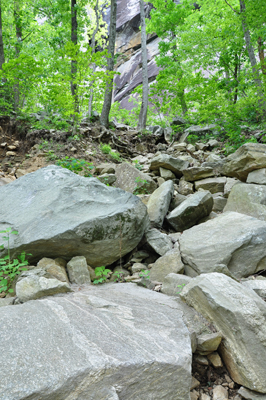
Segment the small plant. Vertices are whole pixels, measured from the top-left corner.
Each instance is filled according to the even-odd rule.
[[[3,233],[7,236],[3,236],[3,240],[7,242],[7,247],[8,253],[6,257],[0,258],[0,293],[5,292],[12,293],[14,289],[11,289],[12,283],[16,276],[21,274],[20,273],[28,269],[24,267],[28,265],[28,261],[26,259],[26,253],[22,252],[16,259],[11,259],[10,252],[10,235],[16,235],[19,233],[14,230],[12,232],[12,228],[7,228],[6,230],[0,231],[0,233]],[[0,248],[2,250],[4,249],[4,245],[1,245]]]
[[[46,158],[47,156],[47,160],[51,161],[55,161],[57,158],[57,157],[53,150],[49,150],[47,153]]]
[[[93,169],[93,167],[92,163],[90,163],[82,159],[69,158],[67,155],[66,157],[58,161],[56,164],[57,165],[67,169],[77,174],[80,172],[83,172],[85,177],[91,177],[92,175],[89,170]]]
[[[75,136],[70,136],[68,137],[68,141],[80,141],[81,139],[81,137],[77,134],[73,135]]]
[[[143,278],[150,279],[150,272],[149,270],[145,270],[143,268],[139,274],[140,277]]]
[[[144,168],[142,167],[144,166],[140,165],[139,160],[133,160],[134,165],[135,163],[135,168],[139,169],[137,170],[141,170]]]
[[[122,272],[116,271],[115,273],[114,271],[114,275],[115,277],[114,282],[125,282],[124,275]]]
[[[148,192],[146,187],[144,186],[148,183],[147,180],[143,179],[139,177],[138,176],[135,180],[135,181],[137,184],[137,185],[134,189],[133,194],[137,195],[142,194],[147,194]]]
[[[184,283],[176,286],[182,289],[176,293],[179,294],[180,294],[182,290],[186,284]]]
[[[105,268],[105,266],[103,266],[95,268],[95,275],[97,279],[96,278],[93,282],[93,284],[100,284],[105,283],[108,277],[108,276],[111,272],[111,270]]]
[[[102,153],[106,154],[110,154],[112,150],[111,146],[107,144],[101,144],[100,146]]]
[[[112,151],[108,154],[110,154],[111,158],[117,161],[120,161],[120,157],[119,153],[117,153]]]

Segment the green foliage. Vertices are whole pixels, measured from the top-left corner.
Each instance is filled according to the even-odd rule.
[[[0,259],[0,293],[5,292],[11,293],[14,291],[11,288],[13,280],[23,271],[27,270],[26,266],[28,265],[28,261],[26,259],[26,253],[22,252],[17,258],[11,260],[10,249],[10,235],[18,235],[18,232],[9,228],[5,229],[7,230],[0,231],[1,234],[5,234],[7,236],[3,236],[2,239],[7,242],[7,248],[8,254],[4,257]],[[4,245],[0,245],[0,250],[4,250]]]
[[[149,270],[145,270],[143,268],[139,274],[140,277],[143,278],[150,279],[150,272]]]
[[[83,159],[76,159],[71,157],[65,156],[65,157],[57,162],[56,165],[60,166],[69,170],[77,174],[81,171],[85,177],[90,177],[93,175],[89,172],[93,169],[93,165]]]
[[[116,161],[120,161],[120,154],[117,152],[112,151],[109,153],[111,158]]]
[[[139,160],[133,160],[133,161],[135,168],[139,169],[137,170],[142,170],[143,168],[143,167],[139,162]]]
[[[112,274],[115,276],[114,282],[125,282],[124,275],[122,272],[116,271]]]
[[[112,271],[108,269],[105,268],[105,266],[103,266],[95,268],[95,273],[97,280],[96,278],[93,282],[93,284],[100,284],[105,283],[109,275]]]
[[[100,147],[100,148],[103,154],[110,154],[112,149],[110,145],[106,144],[102,144],[101,142]]]
[[[186,284],[184,283],[176,286],[181,289],[181,290],[176,293],[179,294],[180,294],[182,290]]]
[[[136,184],[137,184],[133,192],[133,194],[137,195],[142,194],[147,194],[148,192],[145,186],[148,183],[146,179],[143,179],[139,177],[138,176],[135,180]]]

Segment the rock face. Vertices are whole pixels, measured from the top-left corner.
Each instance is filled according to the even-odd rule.
[[[9,351],[9,362],[6,364],[6,352],[0,352],[0,388],[1,398],[5,400],[38,399],[47,400],[65,400],[69,399],[86,400],[120,399],[129,400],[160,400],[164,399],[189,400],[191,380],[191,343],[188,330],[182,321],[183,307],[167,296],[138,287],[133,284],[111,284],[100,287],[92,287],[87,291],[31,302],[18,306],[0,307],[0,322],[1,328],[0,347]]]
[[[137,246],[142,237],[148,222],[146,206],[135,196],[119,189],[108,187],[93,178],[84,178],[60,167],[49,166],[18,179],[10,184],[0,187],[0,229],[4,230],[8,227],[18,230],[19,234],[15,238],[11,238],[10,247],[13,255],[19,254],[24,250],[32,255],[30,261],[38,260],[44,256],[52,258],[63,257],[68,260],[75,256],[84,256],[90,266],[95,267],[110,264],[120,258],[121,236],[122,238],[122,255],[126,254]],[[4,254],[3,250],[0,255]]]
[[[233,380],[238,383],[252,390],[262,393],[266,393],[266,344],[265,340],[266,334],[266,303],[251,291],[247,291],[241,284],[222,274],[213,273],[211,274],[204,274],[194,279],[189,283],[185,287],[180,295],[187,303],[203,314],[222,334],[224,339],[220,347],[222,358]]]
[[[266,222],[241,214],[233,212],[227,212],[213,219],[185,231],[181,236],[180,241],[180,249],[183,261],[191,267],[199,274],[218,271],[226,273],[226,270],[237,278],[245,277],[261,270],[266,269]]]
[[[251,143],[247,143],[242,146],[234,153],[227,157],[226,162],[223,167],[223,174],[227,176],[235,177],[243,181],[246,181],[248,174],[252,171],[266,167],[266,144]]]
[[[210,192],[199,192],[194,194],[189,197],[176,208],[167,216],[167,220],[172,227],[178,232],[182,232],[184,230],[189,228],[197,223],[201,219],[209,215],[212,210],[213,203],[213,199]]]
[[[261,220],[266,221],[266,186],[251,184],[240,183],[233,186],[226,205],[224,211],[234,211],[248,215]]]

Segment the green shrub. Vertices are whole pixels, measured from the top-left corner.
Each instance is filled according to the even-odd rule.
[[[80,172],[83,172],[85,177],[90,177],[92,176],[90,172],[90,170],[94,168],[93,167],[92,163],[90,163],[82,159],[69,158],[67,155],[66,157],[58,161],[56,164],[57,165],[67,169],[77,174]]]

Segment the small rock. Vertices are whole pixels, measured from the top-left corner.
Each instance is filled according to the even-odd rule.
[[[158,259],[153,265],[150,272],[150,277],[151,281],[155,281],[162,282],[164,281],[165,277],[172,273],[177,274],[182,274],[184,271],[184,265],[181,259],[181,256],[179,250],[173,249],[168,252]]]
[[[152,248],[156,253],[162,256],[174,247],[173,246],[171,239],[167,235],[162,233],[156,229],[154,229],[156,228],[148,230],[145,234],[145,235],[147,242]]]
[[[228,398],[228,389],[222,386],[223,385],[217,385],[213,390],[213,400],[227,400]]]
[[[202,355],[207,355],[217,350],[220,344],[222,339],[222,335],[221,334],[217,332],[217,333],[202,335],[198,337],[198,341],[197,352]]]
[[[179,294],[182,290],[185,285],[190,282],[191,278],[188,276],[176,273],[169,273],[169,274],[165,276],[162,282],[162,285],[161,292],[168,295],[173,296],[178,296]]]
[[[205,190],[209,190],[211,193],[224,192],[224,188],[226,183],[226,177],[220,177],[216,178],[208,178],[196,181],[195,184],[195,189],[198,190],[201,188]]]
[[[73,257],[67,264],[67,269],[69,277],[69,279],[71,283],[75,283],[79,285],[84,284],[90,284],[91,282],[90,274],[88,268],[87,261],[86,263],[86,258],[82,256],[76,256],[78,257]]]
[[[203,356],[199,354],[196,354],[194,357],[194,361],[201,365],[206,366],[208,366],[209,365],[209,361],[208,361],[207,357]]]
[[[193,376],[192,375],[191,390],[192,390],[199,386],[200,384],[200,382]]]
[[[178,192],[182,195],[186,196],[194,193],[193,184],[182,179],[179,182]]]
[[[223,367],[223,364],[221,359],[218,353],[216,352],[214,352],[212,353],[207,356],[209,360],[213,366],[215,368],[219,368]]]
[[[12,157],[18,155],[13,151],[7,151],[6,153],[6,157]]]
[[[160,174],[160,175],[163,179],[167,181],[167,180],[171,180],[176,178],[175,174],[171,171],[162,167],[159,168]]]
[[[199,393],[197,391],[193,390],[190,394],[190,400],[198,400],[199,397]]]

